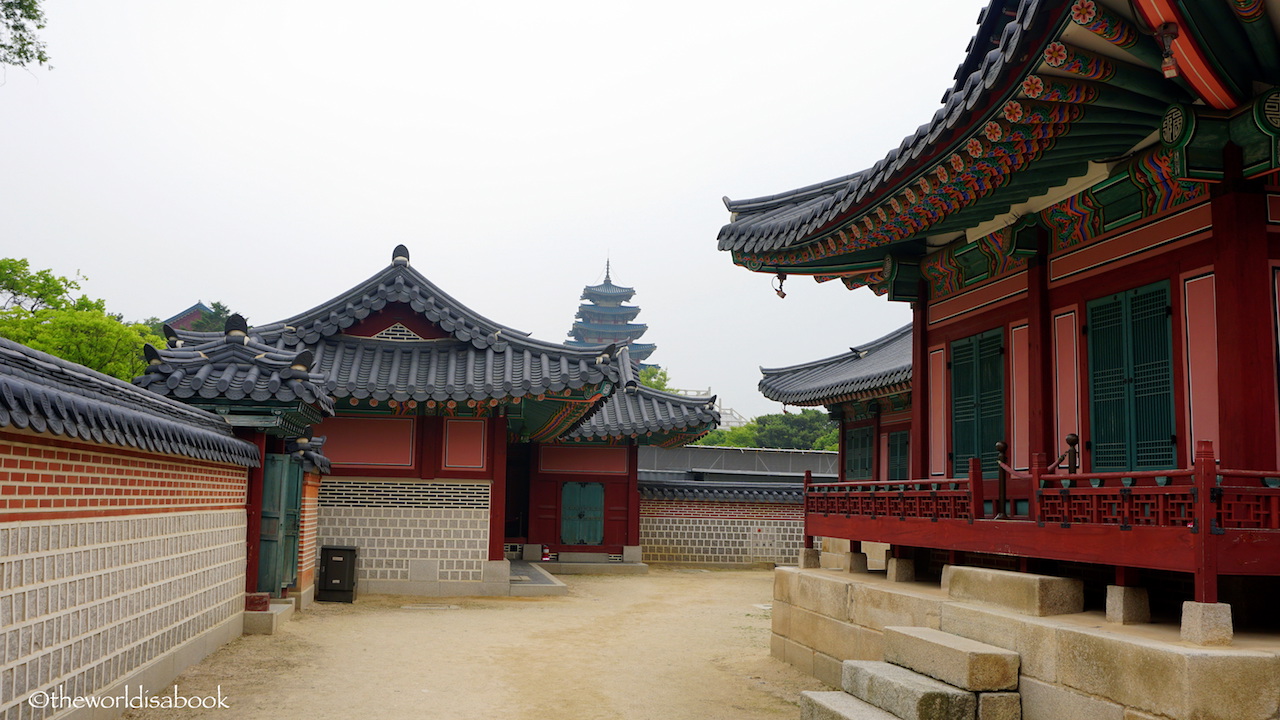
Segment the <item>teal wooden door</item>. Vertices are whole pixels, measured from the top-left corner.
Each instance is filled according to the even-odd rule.
[[[602,545],[604,533],[604,508],[605,496],[603,483],[581,482],[569,482],[563,484],[561,503],[561,543],[572,545]]]
[[[258,591],[278,595],[282,588],[291,586],[296,582],[302,484],[302,467],[287,454],[267,454],[264,472],[259,549]]]
[[[984,476],[991,477],[997,470],[997,452],[994,445],[1004,439],[1004,387],[1003,334],[1000,328],[954,342],[951,347],[952,447],[953,476],[962,477],[968,475],[968,462],[971,457],[980,457]]]
[[[909,479],[909,451],[910,431],[896,431],[889,434],[888,478],[892,481],[905,481]]]
[[[1090,444],[1093,471],[1166,469],[1174,467],[1176,460],[1174,401],[1173,397],[1171,316],[1167,283],[1156,283],[1092,301],[1088,304],[1087,330],[1090,384]]]

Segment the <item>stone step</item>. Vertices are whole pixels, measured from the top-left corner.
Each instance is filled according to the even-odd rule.
[[[801,720],[899,720],[893,715],[841,691],[803,691],[801,695]]]
[[[886,627],[884,631],[884,661],[909,669],[965,690],[983,692],[1017,689],[1021,657],[1015,652],[931,628],[917,627]]]
[[[976,713],[976,697],[972,692],[968,692],[900,666],[885,662],[848,660],[843,663],[842,688],[848,693],[894,715],[902,720],[973,720]]]

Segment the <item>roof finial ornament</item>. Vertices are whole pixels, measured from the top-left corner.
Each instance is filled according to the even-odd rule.
[[[243,344],[247,341],[248,331],[248,327],[247,322],[244,317],[237,313],[234,313],[227,318],[225,323],[224,330],[225,335],[228,341]]]
[[[392,263],[399,265],[407,265],[409,262],[409,252],[406,246],[402,244],[398,244],[393,251]]]
[[[606,263],[606,268],[605,283],[611,283],[611,262],[609,258],[607,258]]]

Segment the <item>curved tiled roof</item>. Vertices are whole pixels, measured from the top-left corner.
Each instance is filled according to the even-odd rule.
[[[148,366],[143,375],[135,379],[135,384],[161,394],[181,399],[215,399],[293,402],[298,401],[315,406],[325,415],[334,415],[333,401],[324,388],[325,378],[310,371],[313,359],[309,351],[280,351],[240,332],[228,332],[215,339],[198,344],[158,349],[147,346]]]
[[[304,472],[323,474],[331,474],[331,460],[323,454],[323,447],[327,438],[323,436],[316,437],[308,436],[300,436],[289,440],[286,445],[286,452],[302,465]]]
[[[322,340],[313,346],[317,370],[334,396],[378,399],[456,401],[497,399],[580,389],[587,385],[617,379],[619,375],[614,356],[603,360],[602,350],[580,351],[561,346],[551,346],[541,350],[504,343],[483,348],[453,340],[426,341],[410,343],[344,336]]]
[[[538,339],[485,318],[450,297],[408,264],[408,250],[398,245],[390,266],[339,296],[286,320],[249,329],[250,338],[282,354],[309,348],[314,354],[315,370],[323,379],[325,389],[336,397],[436,401],[491,400],[581,388],[609,381],[617,383],[621,375],[620,349],[613,346],[575,348]],[[391,303],[404,303],[452,336],[447,338],[407,342],[346,335],[343,331]],[[201,333],[178,330],[176,336],[188,345],[216,340],[222,333]]]
[[[259,464],[257,450],[252,444],[233,438],[231,428],[217,416],[155,394],[84,367],[0,338],[0,427],[11,427],[91,442],[184,456],[190,458],[253,467]]]
[[[645,386],[634,386],[634,392],[627,391],[614,393],[601,407],[573,432],[568,435],[569,439],[598,439],[678,433],[708,432],[719,423],[719,414],[715,407],[715,397],[692,397],[662,392]]]
[[[1007,90],[996,85],[1007,75],[1006,64],[1035,63],[1041,34],[1030,32],[1033,25],[1045,23],[1047,14],[1040,9],[1048,0],[995,0],[980,14],[977,32],[969,44],[969,53],[957,70],[955,84],[944,94],[942,107],[924,124],[869,169],[802,188],[764,197],[735,201],[723,199],[734,220],[720,229],[719,249],[752,252],[778,250],[803,241],[883,191],[896,187],[921,158],[940,154],[939,141],[948,148],[947,137],[958,146],[968,136],[958,131],[986,119],[974,110],[991,104],[983,98],[993,91]],[[1064,2],[1055,22],[1060,21],[1070,4]]]
[[[758,388],[767,398],[792,405],[819,405],[839,402],[855,394],[873,391],[909,382],[912,374],[912,328],[909,324],[864,346],[839,355],[798,365],[772,369],[762,369],[763,377]]]
[[[803,504],[803,483],[726,482],[694,480],[646,480],[642,478],[639,484],[641,498],[648,500],[680,500],[790,504]]]

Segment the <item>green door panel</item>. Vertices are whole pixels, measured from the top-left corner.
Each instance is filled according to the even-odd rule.
[[[581,482],[569,482],[562,485],[561,512],[561,543],[572,545],[598,545],[603,543],[604,527],[604,487],[603,483]]]

